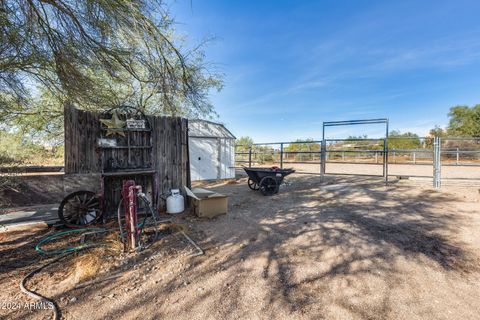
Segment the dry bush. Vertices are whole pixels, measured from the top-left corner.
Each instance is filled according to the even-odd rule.
[[[96,241],[105,245],[103,246],[89,249],[81,252],[71,260],[68,269],[69,271],[66,275],[60,286],[64,290],[72,289],[76,285],[96,277],[104,271],[110,269],[114,263],[115,257],[116,256],[123,251],[123,244],[118,239],[117,233],[112,232],[100,237]]]
[[[73,284],[77,284],[84,281],[92,278],[99,273],[102,266],[103,257],[104,253],[102,249],[93,249],[88,252],[84,254],[80,255],[75,258],[73,262],[74,266],[71,271],[67,279],[69,279]]]
[[[448,138],[445,138],[442,148],[446,151],[454,151],[454,152],[458,149],[463,159],[476,160],[480,159],[480,140],[467,140],[469,139],[461,140],[448,140]],[[456,153],[446,153],[443,157],[450,158],[456,158]],[[462,154],[461,151],[467,151],[472,153]]]

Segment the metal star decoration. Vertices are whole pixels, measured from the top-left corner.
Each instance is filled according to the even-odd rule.
[[[125,132],[121,129],[125,127],[125,121],[120,120],[116,111],[114,111],[111,119],[100,119],[100,122],[104,124],[107,128],[106,129],[106,136],[108,136],[118,134],[124,137],[125,137]]]

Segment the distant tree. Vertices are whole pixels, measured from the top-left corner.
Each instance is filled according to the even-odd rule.
[[[383,144],[382,139],[378,139],[378,141],[372,140],[361,140],[364,139],[369,139],[367,134],[357,136],[353,135],[348,136],[346,140],[335,143],[334,146],[339,149],[348,150],[359,148],[364,149],[375,150],[379,150],[383,149]]]
[[[312,142],[315,140],[311,138],[307,138],[309,139],[297,139],[293,142],[296,142],[294,143],[289,144],[285,149],[284,147],[284,151],[290,152],[303,151],[319,151],[320,149],[320,144],[318,143]]]
[[[472,107],[464,106],[456,106],[451,108],[448,115],[450,119],[448,124],[447,131],[448,135],[453,136],[471,136],[480,137],[480,103]]]
[[[275,153],[275,149],[268,145],[260,146],[257,145],[252,148],[252,150],[256,156],[254,157],[258,162],[262,164],[267,163],[273,163],[275,160],[275,156],[274,158]]]
[[[42,89],[34,100],[29,106],[28,111],[21,115],[12,117],[9,121],[4,123],[16,130],[10,130],[15,131],[23,135],[25,139],[31,140],[37,143],[41,143],[53,146],[57,146],[63,144],[63,110],[62,101],[53,95],[50,91]]]
[[[15,132],[17,133],[8,132],[4,130],[0,130],[0,166],[33,165],[59,165],[63,163],[63,147],[58,146],[52,147],[47,147],[30,139],[21,133]]]
[[[56,119],[62,116],[62,102],[69,101],[84,109],[104,109],[121,104],[133,105],[152,113],[198,117],[210,116],[214,111],[207,97],[211,88],[220,88],[221,82],[218,75],[205,64],[201,47],[187,46],[185,42],[174,30],[174,24],[162,0],[124,0],[120,1],[62,0],[1,0],[0,5],[0,123],[13,122],[20,117],[26,118],[15,125],[25,125],[46,123],[45,119]],[[45,98],[50,105],[45,107]]]
[[[243,136],[237,139],[236,139],[235,143],[237,150],[238,151],[242,152],[243,151],[247,151],[251,148],[254,143],[253,139],[251,137],[247,136]]]
[[[314,157],[312,153],[301,153],[304,152],[309,152],[320,151],[321,147],[319,143],[314,142],[315,139],[309,138],[307,139],[297,139],[286,147],[285,147],[283,151],[292,153],[297,161],[302,161],[313,160]],[[288,159],[291,156],[287,154],[286,158]],[[300,152],[296,154],[295,152]]]
[[[394,130],[389,133],[389,137],[388,141],[389,149],[416,149],[421,147],[422,145],[421,141],[418,135],[410,132],[402,133],[398,130]]]
[[[351,135],[347,137],[347,140],[352,139],[353,142],[356,139],[368,139],[368,135],[364,134],[365,135],[354,136],[356,135]]]
[[[429,136],[432,137],[444,137],[446,134],[446,130],[437,125],[435,125],[435,127],[429,131]]]
[[[359,136],[352,135],[348,136],[346,140],[338,143],[339,147],[341,148],[345,147],[346,149],[350,149],[353,147],[348,147],[348,145],[350,145],[358,147],[367,148],[372,145],[372,141],[366,140],[361,140],[364,139],[368,139],[368,135],[364,134],[365,135],[357,135]]]

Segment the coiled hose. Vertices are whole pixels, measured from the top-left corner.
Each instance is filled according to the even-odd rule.
[[[107,232],[110,229],[102,228],[82,228],[63,231],[49,235],[41,239],[34,249],[42,255],[61,255],[27,274],[22,280],[20,284],[20,288],[22,292],[33,298],[47,303],[52,306],[53,312],[53,319],[58,320],[60,319],[60,312],[56,303],[52,300],[38,294],[37,293],[26,288],[26,283],[28,279],[48,266],[62,259],[72,253],[90,248],[107,246],[109,242],[95,242],[83,243],[79,245],[64,248],[47,250],[42,248],[44,245],[60,237],[74,233],[79,234],[91,234]],[[158,233],[158,222],[147,198],[142,194],[138,197],[144,201],[155,226],[155,233],[154,240],[156,240]],[[120,202],[118,209],[118,218],[120,230],[120,236],[124,242],[124,231],[122,227],[120,207],[122,202]],[[141,234],[145,226],[148,215],[147,213],[142,222],[137,225]]]
[[[76,229],[68,230],[56,233],[45,237],[39,241],[35,248],[36,251],[43,255],[54,255],[74,252],[86,249],[88,248],[105,246],[107,244],[104,242],[99,242],[83,243],[77,246],[63,248],[59,249],[45,250],[42,247],[47,243],[51,242],[51,241],[63,236],[74,233],[101,233],[109,231],[105,228],[84,228],[80,229]]]
[[[60,312],[58,307],[54,301],[37,293],[26,288],[27,280],[40,271],[64,258],[72,253],[89,248],[96,247],[106,246],[107,242],[83,243],[81,245],[63,248],[60,249],[46,250],[42,248],[45,244],[50,242],[55,239],[62,236],[74,233],[100,233],[105,232],[109,229],[101,228],[85,228],[81,229],[76,229],[64,231],[52,234],[41,239],[34,249],[42,255],[61,255],[56,258],[43,265],[27,274],[20,283],[20,288],[23,293],[37,300],[45,302],[52,307],[53,319],[58,320],[60,319]]]

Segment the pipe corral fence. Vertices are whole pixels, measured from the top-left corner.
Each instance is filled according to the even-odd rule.
[[[249,146],[237,145],[235,151],[235,159],[236,167],[246,166],[264,167],[277,166],[281,168],[294,168],[299,173],[325,175],[358,175],[382,177],[386,183],[390,177],[426,179],[431,179],[435,188],[440,188],[442,182],[455,182],[480,183],[480,137],[401,137],[388,135],[388,119],[372,119],[368,120],[324,122],[322,140],[258,143]],[[329,139],[325,137],[325,128],[340,125],[356,125],[359,124],[385,124],[385,136],[378,138],[361,138]]]

